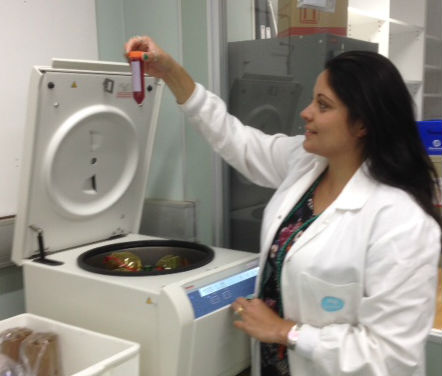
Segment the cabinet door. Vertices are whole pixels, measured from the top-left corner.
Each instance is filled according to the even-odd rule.
[[[424,83],[423,106],[422,118],[426,120],[438,118],[442,118],[442,0],[427,0],[426,24],[425,47]]]

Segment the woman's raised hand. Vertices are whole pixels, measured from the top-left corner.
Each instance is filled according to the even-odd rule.
[[[159,47],[156,44],[149,36],[136,36],[129,39],[125,46],[126,56],[132,51],[143,51],[144,53],[143,57],[145,72],[151,76],[163,79],[173,68],[176,63],[174,59],[170,55],[166,53]]]
[[[163,79],[176,98],[177,102],[181,104],[187,101],[195,89],[195,83],[185,69],[170,55],[164,51],[148,36],[137,36],[131,38],[125,45],[126,57],[132,51],[143,51],[144,71],[149,75],[158,78]]]

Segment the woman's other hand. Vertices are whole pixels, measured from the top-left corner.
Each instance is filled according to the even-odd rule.
[[[296,323],[292,321],[283,319],[279,316],[260,299],[256,299],[248,300],[244,298],[238,298],[231,306],[238,319],[234,321],[235,327],[241,330],[250,336],[255,338],[261,342],[270,343],[276,343],[286,345],[288,332]]]

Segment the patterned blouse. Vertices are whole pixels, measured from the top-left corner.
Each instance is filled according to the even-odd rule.
[[[260,294],[260,298],[281,317],[283,312],[283,305],[280,286],[280,281],[282,265],[286,254],[291,247],[314,220],[318,217],[313,214],[313,193],[323,176],[321,175],[298,202],[283,222],[277,232],[271,247],[264,270]],[[286,347],[278,344],[261,343],[261,376],[290,376]]]

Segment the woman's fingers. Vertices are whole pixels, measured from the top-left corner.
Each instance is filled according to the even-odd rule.
[[[234,315],[238,317],[234,321],[234,326],[249,335],[263,342],[274,343],[280,343],[284,344],[286,338],[286,334],[290,328],[294,323],[291,321],[282,319],[260,299],[256,299],[248,300],[244,298],[238,298],[232,305]]]
[[[150,38],[146,37],[136,36],[129,39],[125,46],[126,49],[126,53],[137,50],[140,51],[148,51],[149,44],[150,40]]]

